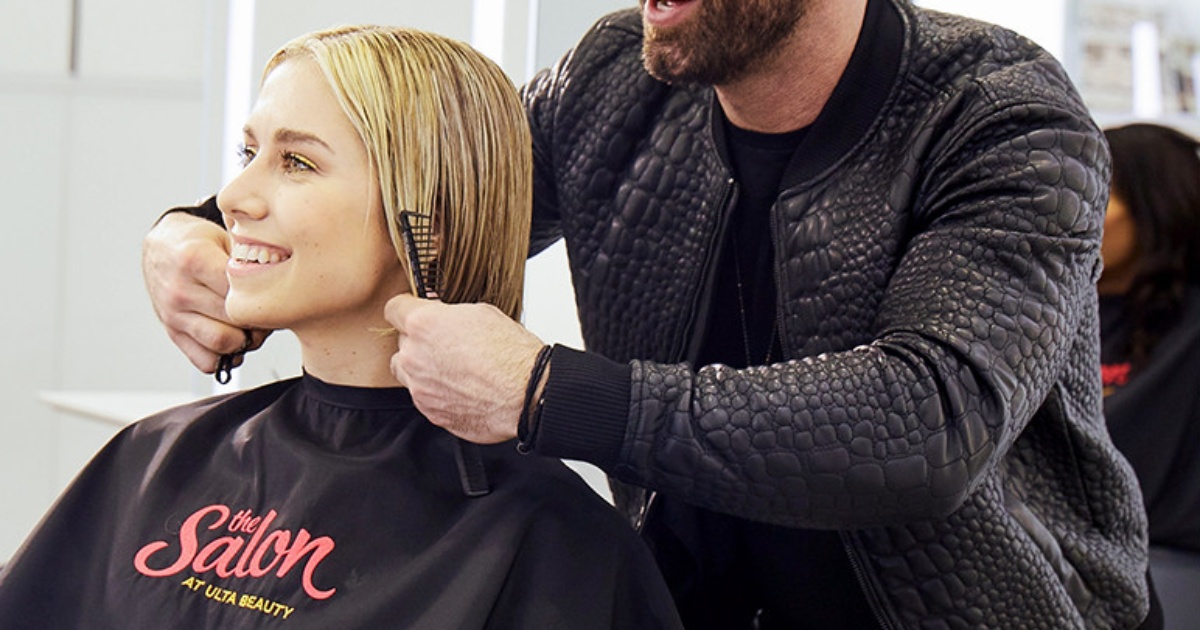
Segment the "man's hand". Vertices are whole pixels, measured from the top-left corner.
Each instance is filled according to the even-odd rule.
[[[142,264],[144,280],[156,314],[166,327],[170,338],[197,368],[206,373],[214,373],[220,355],[243,352],[260,347],[269,332],[253,330],[250,336],[227,320],[224,304],[228,286],[225,270],[228,259],[228,236],[221,227],[207,220],[181,212],[173,212],[164,216],[144,238]],[[242,363],[239,355],[234,365]]]
[[[391,369],[397,380],[409,389],[417,409],[435,424],[468,441],[484,444],[498,443],[517,437],[517,424],[533,364],[543,342],[493,306],[485,304],[446,304],[436,300],[425,300],[406,294],[390,299],[384,316],[398,331],[398,351],[391,360]]]

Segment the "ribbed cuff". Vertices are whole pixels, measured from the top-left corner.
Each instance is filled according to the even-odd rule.
[[[626,431],[631,383],[631,369],[629,365],[615,362],[593,353],[582,352],[556,344],[551,352],[549,374],[544,393],[544,401],[537,427],[535,450],[537,454],[589,462],[609,472],[613,469],[619,458]]]

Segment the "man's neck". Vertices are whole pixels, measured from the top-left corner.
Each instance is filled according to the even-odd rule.
[[[779,133],[798,129],[812,123],[826,104],[847,66],[858,40],[866,10],[867,0],[816,0],[810,7],[782,48],[760,69],[731,83],[715,87],[718,98],[730,122],[741,128],[768,133]]]

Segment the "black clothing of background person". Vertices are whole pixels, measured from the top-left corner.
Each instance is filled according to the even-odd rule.
[[[1130,333],[1126,311],[1127,300],[1119,296],[1101,296],[1103,357],[1106,379],[1105,413],[1114,442],[1131,463],[1137,473],[1146,503],[1151,545],[1164,545],[1200,555],[1200,284],[1188,287],[1179,321],[1162,339],[1139,372],[1131,374],[1126,342]]]

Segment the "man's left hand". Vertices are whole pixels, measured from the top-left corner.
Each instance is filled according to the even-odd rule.
[[[459,437],[480,444],[498,443],[515,438],[530,372],[543,342],[498,309],[488,304],[448,304],[404,294],[391,299],[386,306],[385,317],[398,332],[398,350],[391,360],[391,371],[398,381],[410,390],[416,408],[432,422]]]

